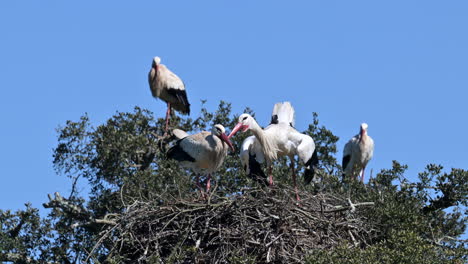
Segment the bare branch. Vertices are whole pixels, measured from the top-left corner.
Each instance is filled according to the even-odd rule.
[[[0,253],[0,262],[4,263],[8,262],[15,263],[37,264],[41,263],[50,264],[58,264],[58,262],[51,262],[37,261],[29,257],[16,253],[12,253],[8,252],[9,253]]]
[[[74,228],[85,226],[89,226],[97,224],[103,224],[115,226],[117,223],[109,218],[113,217],[115,218],[119,214],[108,214],[102,219],[97,219],[93,218],[91,213],[81,205],[77,205],[73,203],[67,199],[62,197],[59,192],[55,192],[55,197],[52,197],[52,195],[48,194],[49,202],[42,205],[46,208],[50,208],[59,209],[65,213],[70,215],[71,217],[79,222],[72,224],[71,227]]]

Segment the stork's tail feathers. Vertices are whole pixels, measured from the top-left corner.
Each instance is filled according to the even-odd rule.
[[[186,91],[185,89],[179,89],[169,88],[168,90],[167,88],[167,93],[173,97],[175,99],[173,103],[171,103],[171,107],[183,114],[190,115],[190,104],[188,101]]]
[[[315,177],[317,170],[318,160],[317,149],[315,149],[313,153],[311,158],[309,159],[305,165],[306,165],[306,168],[304,174],[304,181],[306,185],[310,183]]]
[[[294,127],[295,123],[295,112],[290,102],[275,103],[273,110],[271,120],[271,124],[285,123],[290,125],[290,126]]]

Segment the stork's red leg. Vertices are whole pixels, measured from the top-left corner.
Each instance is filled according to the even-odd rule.
[[[295,192],[296,196],[296,200],[299,201],[300,201],[300,199],[298,193],[296,178],[295,168],[294,163],[294,162],[291,158],[291,164],[292,176]]]
[[[201,186],[200,182],[200,178],[198,174],[196,176],[196,183],[197,187],[199,190],[202,197],[203,198],[205,198],[205,194],[203,188]]]
[[[171,109],[170,103],[167,103],[168,108],[167,109],[166,114],[165,127],[165,131],[164,135],[167,135],[167,132],[168,130],[170,117]]]
[[[269,185],[272,186],[274,185],[273,180],[272,171],[272,167],[270,166],[268,167],[269,173],[268,171],[269,175]]]
[[[212,174],[208,173],[207,180],[206,188],[206,192],[208,193],[210,192],[211,182],[211,175]]]

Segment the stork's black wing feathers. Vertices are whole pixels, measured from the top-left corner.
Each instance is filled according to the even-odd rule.
[[[351,156],[352,155],[345,155],[347,156],[343,156],[342,163],[342,167],[343,171],[345,170],[349,163]]]
[[[253,155],[249,154],[249,164],[250,172],[249,177],[261,184],[266,186],[267,184],[267,177],[263,171],[260,164],[256,159],[256,155]]]
[[[305,164],[307,166],[317,166],[319,161],[318,159],[317,148],[315,148],[313,153],[311,157]]]
[[[178,140],[175,145],[168,150],[167,155],[168,158],[174,159],[178,161],[184,161],[195,162],[195,159],[186,152],[181,148],[180,143],[180,142],[185,139],[180,139],[182,140]]]
[[[305,163],[306,167],[305,171],[304,172],[304,181],[306,185],[310,183],[314,177],[316,173],[316,167],[318,164],[318,158],[317,149],[315,149],[310,159]]]

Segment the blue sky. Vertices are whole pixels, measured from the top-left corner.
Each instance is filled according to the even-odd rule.
[[[76,120],[86,111],[95,125],[101,123],[117,111],[131,111],[135,105],[150,109],[158,116],[165,116],[165,104],[152,98],[147,83],[147,75],[153,56],[157,56],[184,80],[192,107],[192,117],[198,114],[201,99],[208,99],[208,109],[214,110],[221,99],[232,103],[234,112],[239,113],[248,105],[254,110],[261,125],[266,125],[274,103],[289,100],[296,109],[296,127],[303,131],[312,120],[312,112],[318,112],[321,123],[340,137],[338,159],[345,142],[358,132],[360,123],[367,122],[376,146],[374,157],[368,167],[376,172],[383,168],[389,168],[393,159],[409,165],[408,177],[413,178],[429,163],[440,163],[448,170],[452,167],[468,169],[468,130],[466,101],[468,84],[468,1],[303,1],[217,1],[1,1],[0,6],[0,115],[2,123],[0,131],[0,162],[1,168],[0,209],[17,209],[30,200],[36,208],[47,200],[47,194],[57,191],[67,194],[71,187],[67,178],[55,174],[52,165],[52,150],[56,145],[56,128],[67,120]]]

